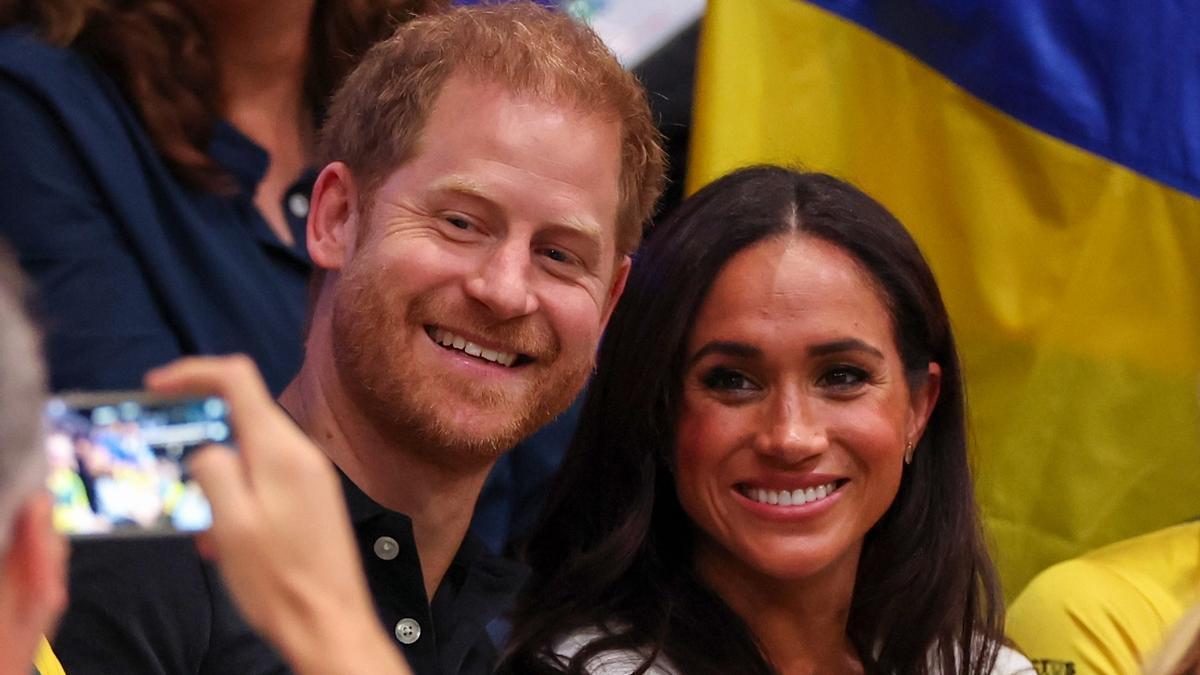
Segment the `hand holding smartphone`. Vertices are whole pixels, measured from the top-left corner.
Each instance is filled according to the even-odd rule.
[[[136,536],[199,532],[210,528],[212,511],[198,484],[190,476],[185,462],[190,452],[209,443],[228,443],[232,437],[226,401],[218,397],[164,397],[142,392],[73,393],[52,398],[45,408],[46,446],[49,468],[48,487],[54,498],[53,518],[56,529],[71,536]]]
[[[247,620],[276,646],[297,673],[370,672],[382,675],[412,675],[405,662],[378,622],[363,573],[337,473],[327,458],[273,401],[254,365],[245,357],[188,357],[147,374],[148,392],[112,392],[64,395],[51,400],[44,411],[55,528],[74,537],[140,536],[202,532],[233,597]],[[212,503],[199,490],[203,483]],[[237,440],[237,454],[228,446]]]
[[[214,517],[212,528],[204,536],[230,591],[248,622],[271,640],[297,673],[369,672],[376,675],[411,674],[392,639],[378,621],[363,572],[339,480],[333,464],[273,400],[253,364],[246,357],[189,357],[147,374],[147,387],[162,394],[199,393],[221,396],[229,405],[229,418],[236,429],[237,455],[223,444],[214,444],[195,453],[189,465],[211,500]]]

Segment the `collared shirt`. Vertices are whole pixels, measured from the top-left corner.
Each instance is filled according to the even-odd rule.
[[[215,568],[200,560],[189,538],[76,542],[71,561],[71,604],[53,644],[67,672],[75,675],[118,673],[173,674],[182,673],[247,675],[289,672],[280,657],[244,623],[226,592]],[[367,579],[385,630],[394,637],[417,675],[481,675],[492,672],[498,652],[486,629],[509,608],[525,575],[524,566],[490,556],[479,542],[469,535],[453,560],[431,604],[427,601],[409,517],[377,505],[348,480],[342,481]]]
[[[423,578],[413,538],[411,520],[405,515],[388,510],[376,503],[343,476],[343,485],[372,594],[382,623],[404,648],[406,657],[416,673],[490,673],[499,655],[488,634],[489,625],[502,618],[503,610],[511,606],[526,573],[525,566],[490,555],[476,537],[468,535],[446,573],[431,603],[427,602]]]
[[[37,290],[36,305],[45,333],[53,389],[125,389],[139,387],[145,370],[186,354],[247,353],[255,360],[272,390],[279,392],[300,365],[310,263],[305,246],[305,225],[314,173],[308,172],[285,194],[283,206],[295,244],[288,247],[274,234],[252,201],[269,161],[267,153],[226,122],[215,124],[208,153],[234,179],[237,189],[229,195],[186,187],[174,177],[116,83],[81,53],[43,43],[25,28],[0,30],[0,223],[0,237],[8,240]]]

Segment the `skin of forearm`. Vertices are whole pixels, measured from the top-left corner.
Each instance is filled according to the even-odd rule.
[[[348,673],[380,675],[412,675],[399,651],[380,627],[375,617],[366,610],[347,613],[345,606],[324,612],[319,620],[291,622],[287,630],[280,631],[280,649],[295,671],[301,675],[344,675]]]

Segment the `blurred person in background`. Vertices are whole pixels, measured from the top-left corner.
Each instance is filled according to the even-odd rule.
[[[36,663],[35,674],[52,675],[62,671],[44,638],[52,629],[66,603],[67,544],[53,528],[53,498],[45,486],[49,470],[47,452],[43,445],[42,410],[47,395],[38,335],[25,315],[23,281],[6,247],[0,247],[0,674],[30,673],[30,663]]]
[[[137,389],[147,369],[186,354],[244,352],[258,364],[273,391],[279,392],[300,365],[307,284],[311,268],[304,241],[316,133],[333,90],[371,44],[414,15],[448,4],[448,0],[282,0],[247,2],[239,0],[0,0],[0,151],[6,159],[0,171],[0,200],[7,206],[0,233],[10,241],[38,291],[37,306],[44,320],[51,389]]]
[[[1039,573],[1012,602],[1005,630],[1044,675],[1120,675],[1138,672],[1142,663],[1157,652],[1200,596],[1200,522],[1189,522],[1120,541],[1054,565]],[[1175,646],[1171,658],[1159,659],[1164,663],[1182,655]]]
[[[44,330],[51,390],[138,388],[147,369],[186,354],[240,352],[251,355],[273,391],[279,392],[300,366],[310,264],[304,240],[316,132],[332,91],[372,44],[414,15],[448,4],[448,0],[257,1],[219,0],[0,0],[0,150],[7,159],[0,168],[0,199],[7,207],[0,228],[36,289],[34,304]],[[199,564],[184,569],[147,567],[155,552],[171,547],[186,557],[187,541],[144,541],[131,546],[86,542],[77,546],[71,567],[72,605],[63,626],[63,660],[90,663],[111,649],[128,654],[163,636],[141,633],[133,641],[109,640],[97,626],[125,621],[122,588],[177,576],[204,582]],[[70,637],[81,618],[88,628],[77,640]],[[98,474],[92,488],[105,488],[111,476]],[[197,609],[180,601],[179,612]]]

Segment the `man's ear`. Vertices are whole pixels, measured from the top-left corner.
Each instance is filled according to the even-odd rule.
[[[928,371],[923,380],[914,387],[910,393],[911,399],[909,425],[906,430],[908,442],[916,445],[922,436],[940,394],[940,388],[942,372],[939,364],[931,361],[928,365]]]
[[[65,539],[53,529],[52,511],[54,502],[47,492],[39,490],[22,504],[15,515],[9,545],[2,561],[5,586],[17,602],[16,608],[43,633],[50,634],[67,602],[66,578],[67,545]]]
[[[608,322],[616,305],[624,291],[630,270],[631,270],[632,258],[628,255],[623,255],[616,268],[612,284],[608,293],[603,315],[602,328],[606,328]]]
[[[352,173],[347,165],[341,162],[333,162],[326,166],[319,175],[314,185],[310,202],[311,206],[307,226],[307,245],[310,256],[318,267],[327,270],[340,270],[352,255],[360,227],[359,218],[358,190]]]

